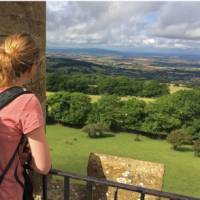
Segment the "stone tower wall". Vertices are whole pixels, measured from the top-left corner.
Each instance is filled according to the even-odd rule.
[[[44,58],[43,62],[37,71],[37,75],[35,79],[30,81],[25,87],[34,92],[40,101],[44,112],[45,117],[46,119],[46,90],[45,75],[46,71],[45,60],[46,36],[46,29],[45,31],[46,23],[46,2],[27,2],[0,2],[0,44],[4,39],[4,38],[10,34],[17,32],[21,32],[24,31],[30,33],[34,38],[39,46],[41,54]],[[41,181],[41,176],[35,173],[33,180],[35,193],[39,193],[39,188]]]
[[[45,26],[46,22],[46,7],[45,2],[0,2],[0,42],[2,42],[4,38],[10,34],[17,32],[25,31],[31,33],[34,38],[39,46],[40,47],[41,55],[45,56],[46,38]],[[46,90],[45,77],[46,69],[45,62],[45,58],[43,62],[38,70],[36,80],[32,80],[25,86],[29,89],[35,93],[38,97],[45,111]]]

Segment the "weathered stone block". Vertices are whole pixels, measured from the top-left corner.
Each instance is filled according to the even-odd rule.
[[[145,161],[137,160],[131,159],[133,158],[120,157],[109,155],[94,153],[90,153],[87,170],[88,176],[93,176],[98,178],[102,178],[123,183],[152,189],[161,190],[163,181],[164,169],[164,165],[162,164]],[[89,195],[88,199],[95,200],[114,200],[114,193],[116,189],[111,187],[108,187],[100,185],[96,185],[93,189],[93,195],[92,197]],[[118,200],[136,200],[140,198],[140,194],[133,192],[120,189],[118,191]],[[158,198],[151,196],[147,195],[145,199],[158,199]]]

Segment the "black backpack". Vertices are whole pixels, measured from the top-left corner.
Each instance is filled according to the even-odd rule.
[[[29,176],[28,170],[32,170],[29,164],[31,160],[31,156],[29,153],[29,161],[23,165],[23,175],[25,180],[24,184],[21,182],[16,173],[17,167],[16,167],[14,175],[16,180],[20,184],[24,191],[23,194],[23,200],[34,200],[33,195],[33,186],[31,180]],[[0,109],[1,109],[12,101],[17,97],[23,94],[28,93],[32,93],[32,92],[27,90],[26,88],[18,86],[14,86],[5,90],[1,93],[0,94]],[[17,153],[25,153],[27,144],[28,144],[28,141],[25,135],[22,135],[20,141],[17,146],[6,166],[2,173],[1,175],[0,173],[0,184],[2,183],[5,176],[12,164]]]

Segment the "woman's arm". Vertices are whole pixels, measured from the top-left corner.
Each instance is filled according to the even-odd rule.
[[[45,134],[45,130],[44,125],[26,134],[30,147],[32,155],[32,160],[31,165],[32,169],[39,173],[44,174],[48,174],[48,173],[51,168],[51,158],[49,149],[47,141]]]

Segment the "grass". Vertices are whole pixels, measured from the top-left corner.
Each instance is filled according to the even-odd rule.
[[[120,98],[123,100],[127,100],[133,98],[137,98],[137,99],[145,101],[147,103],[155,101],[156,98],[150,98],[144,97],[130,96],[124,96]],[[101,97],[101,95],[87,95],[91,98],[91,102],[93,103],[98,101]]]
[[[181,85],[177,86],[174,84],[169,84],[170,95],[171,94],[181,90],[187,90],[192,89],[185,86]]]
[[[129,96],[125,96],[120,98],[123,100],[127,100],[135,97],[136,98],[140,100],[142,100],[146,102],[146,103],[154,101],[156,98],[147,98],[143,97]],[[93,103],[98,101],[101,97],[101,95],[87,95],[91,98],[91,102]],[[54,92],[46,92],[47,97],[52,94],[54,94]]]
[[[134,141],[135,136],[127,133],[119,133],[114,136],[116,137],[111,137],[96,139],[88,138],[86,134],[77,129],[65,127],[58,125],[47,125],[46,127],[48,140],[51,150],[53,162],[53,167],[72,172],[84,175],[87,173],[87,163],[90,152],[102,153],[132,158],[136,159],[162,163],[165,165],[164,187],[163,190],[166,191],[193,196],[200,197],[200,158],[194,156],[192,151],[178,152],[171,149],[169,144],[165,141],[155,140],[145,137],[141,137],[142,141],[138,143]],[[65,144],[66,140],[73,143],[71,144]],[[77,137],[77,141],[73,140]]]
[[[56,93],[54,92],[46,91],[46,96],[48,97],[50,95]]]

